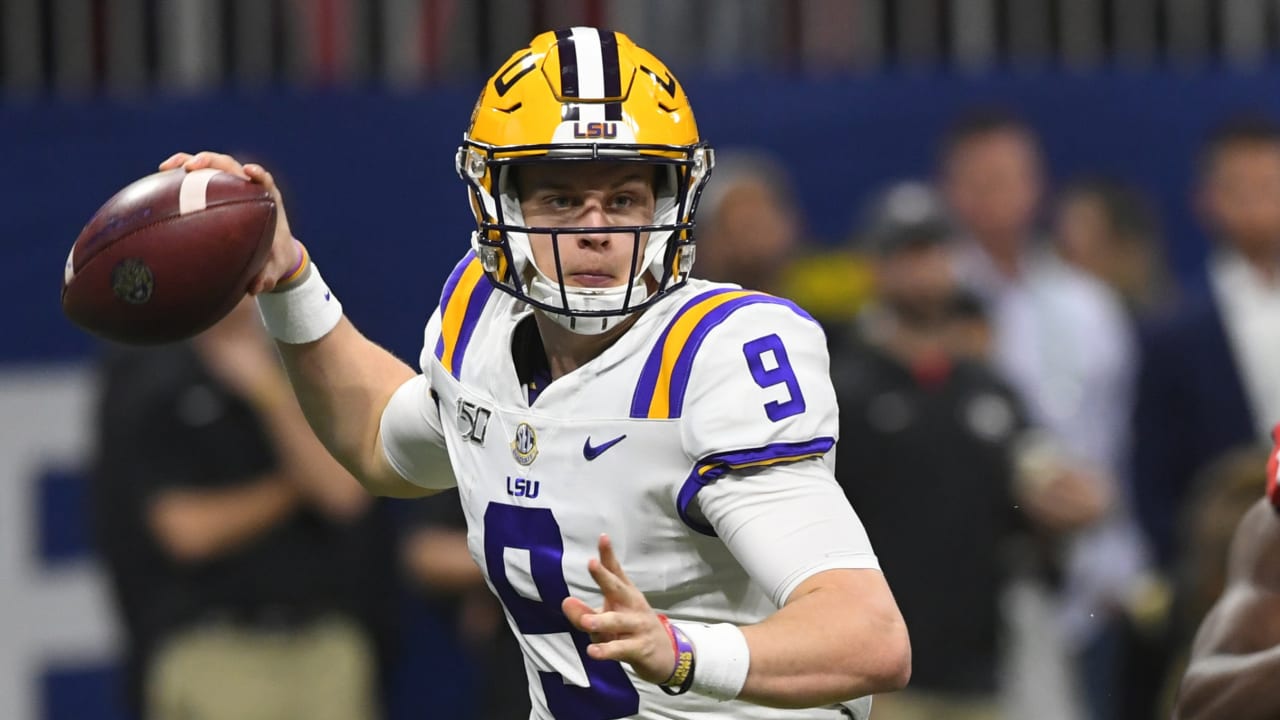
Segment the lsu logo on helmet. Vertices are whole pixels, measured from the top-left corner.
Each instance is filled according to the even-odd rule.
[[[715,161],[710,147],[702,141],[687,97],[672,73],[660,60],[621,33],[589,27],[575,27],[540,34],[503,64],[487,83],[478,100],[457,159],[457,172],[468,185],[477,226],[472,242],[490,281],[499,289],[548,312],[575,317],[619,316],[641,310],[684,284],[692,267],[694,218],[698,199]],[[521,218],[511,170],[524,162],[611,160],[650,164],[656,168],[657,211],[651,224],[611,230],[635,237],[635,268],[651,276],[653,291],[646,297],[618,308],[583,310],[555,300],[537,300],[528,293],[533,261],[527,234],[532,231]]]

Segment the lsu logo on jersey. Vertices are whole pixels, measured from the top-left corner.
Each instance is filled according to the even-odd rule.
[[[510,446],[515,459],[521,466],[528,466],[535,460],[538,453],[536,434],[532,426],[527,423],[522,422],[516,427],[515,436]]]
[[[527,479],[528,478],[507,476],[507,494],[513,497],[526,497],[530,499],[537,498],[540,491],[540,481]]]

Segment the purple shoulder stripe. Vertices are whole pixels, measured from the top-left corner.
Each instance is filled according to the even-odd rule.
[[[788,307],[803,318],[813,321],[811,316],[791,301],[766,294],[760,294],[736,298],[727,302],[708,313],[697,325],[686,342],[677,359],[671,377],[670,394],[670,409],[671,417],[678,417],[682,415],[683,403],[691,374],[694,359],[701,345],[709,333],[737,310],[742,307],[755,304],[774,304]]]
[[[664,330],[655,342],[643,368],[633,397],[630,418],[648,418],[649,407],[654,393],[662,363],[663,350],[672,329],[681,316],[700,303],[712,297],[732,291],[728,288],[718,288],[697,295],[685,303],[673,316]]]
[[[444,285],[439,304],[439,308],[442,316],[455,292],[458,284],[468,266],[477,256],[473,249],[468,251],[451,272]],[[444,350],[444,334],[443,331],[437,341],[434,351],[436,358],[441,360]]]
[[[690,505],[701,489],[713,483],[731,470],[787,463],[825,455],[836,444],[833,437],[820,437],[809,441],[790,443],[775,443],[759,448],[714,454],[699,461],[677,494],[677,512],[684,523],[692,529],[706,535],[715,536],[715,531],[708,524],[690,516],[688,510]]]
[[[459,378],[464,357],[480,317],[494,289],[479,266],[479,260],[473,250],[469,251],[455,268],[446,282],[443,290],[440,304],[441,320],[441,333],[435,348],[435,354],[442,364],[455,378]]]
[[[689,301],[673,316],[664,332],[660,335],[644,365],[633,398],[630,416],[634,418],[677,418],[682,415],[684,398],[688,387],[694,360],[701,345],[712,330],[740,308],[755,304],[773,304],[787,307],[804,319],[815,322],[809,314],[789,300],[762,293],[720,288],[700,294]],[[698,319],[692,328],[684,330],[684,337],[673,338],[679,343],[680,349],[666,375],[667,383],[661,382],[664,368],[664,352],[671,334],[683,316],[701,304],[727,292],[732,292],[740,295],[718,303]],[[655,393],[667,393],[665,414],[651,415],[651,409]]]

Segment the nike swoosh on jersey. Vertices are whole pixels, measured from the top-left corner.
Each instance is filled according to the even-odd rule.
[[[595,459],[609,449],[623,440],[628,436],[624,434],[618,437],[603,443],[597,446],[592,446],[589,436],[584,443],[583,454],[585,459],[590,461]]]

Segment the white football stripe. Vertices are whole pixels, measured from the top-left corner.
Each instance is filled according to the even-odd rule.
[[[69,284],[75,276],[74,269],[74,254],[75,246],[74,243],[69,253],[64,268],[64,285]]]
[[[180,187],[179,206],[179,211],[182,215],[203,210],[207,207],[207,187],[212,177],[222,171],[211,168],[206,168],[190,172],[184,177]]]
[[[579,88],[579,97],[583,99],[600,99],[604,97],[602,51],[599,33],[596,28],[574,27],[572,31],[576,53]]]

